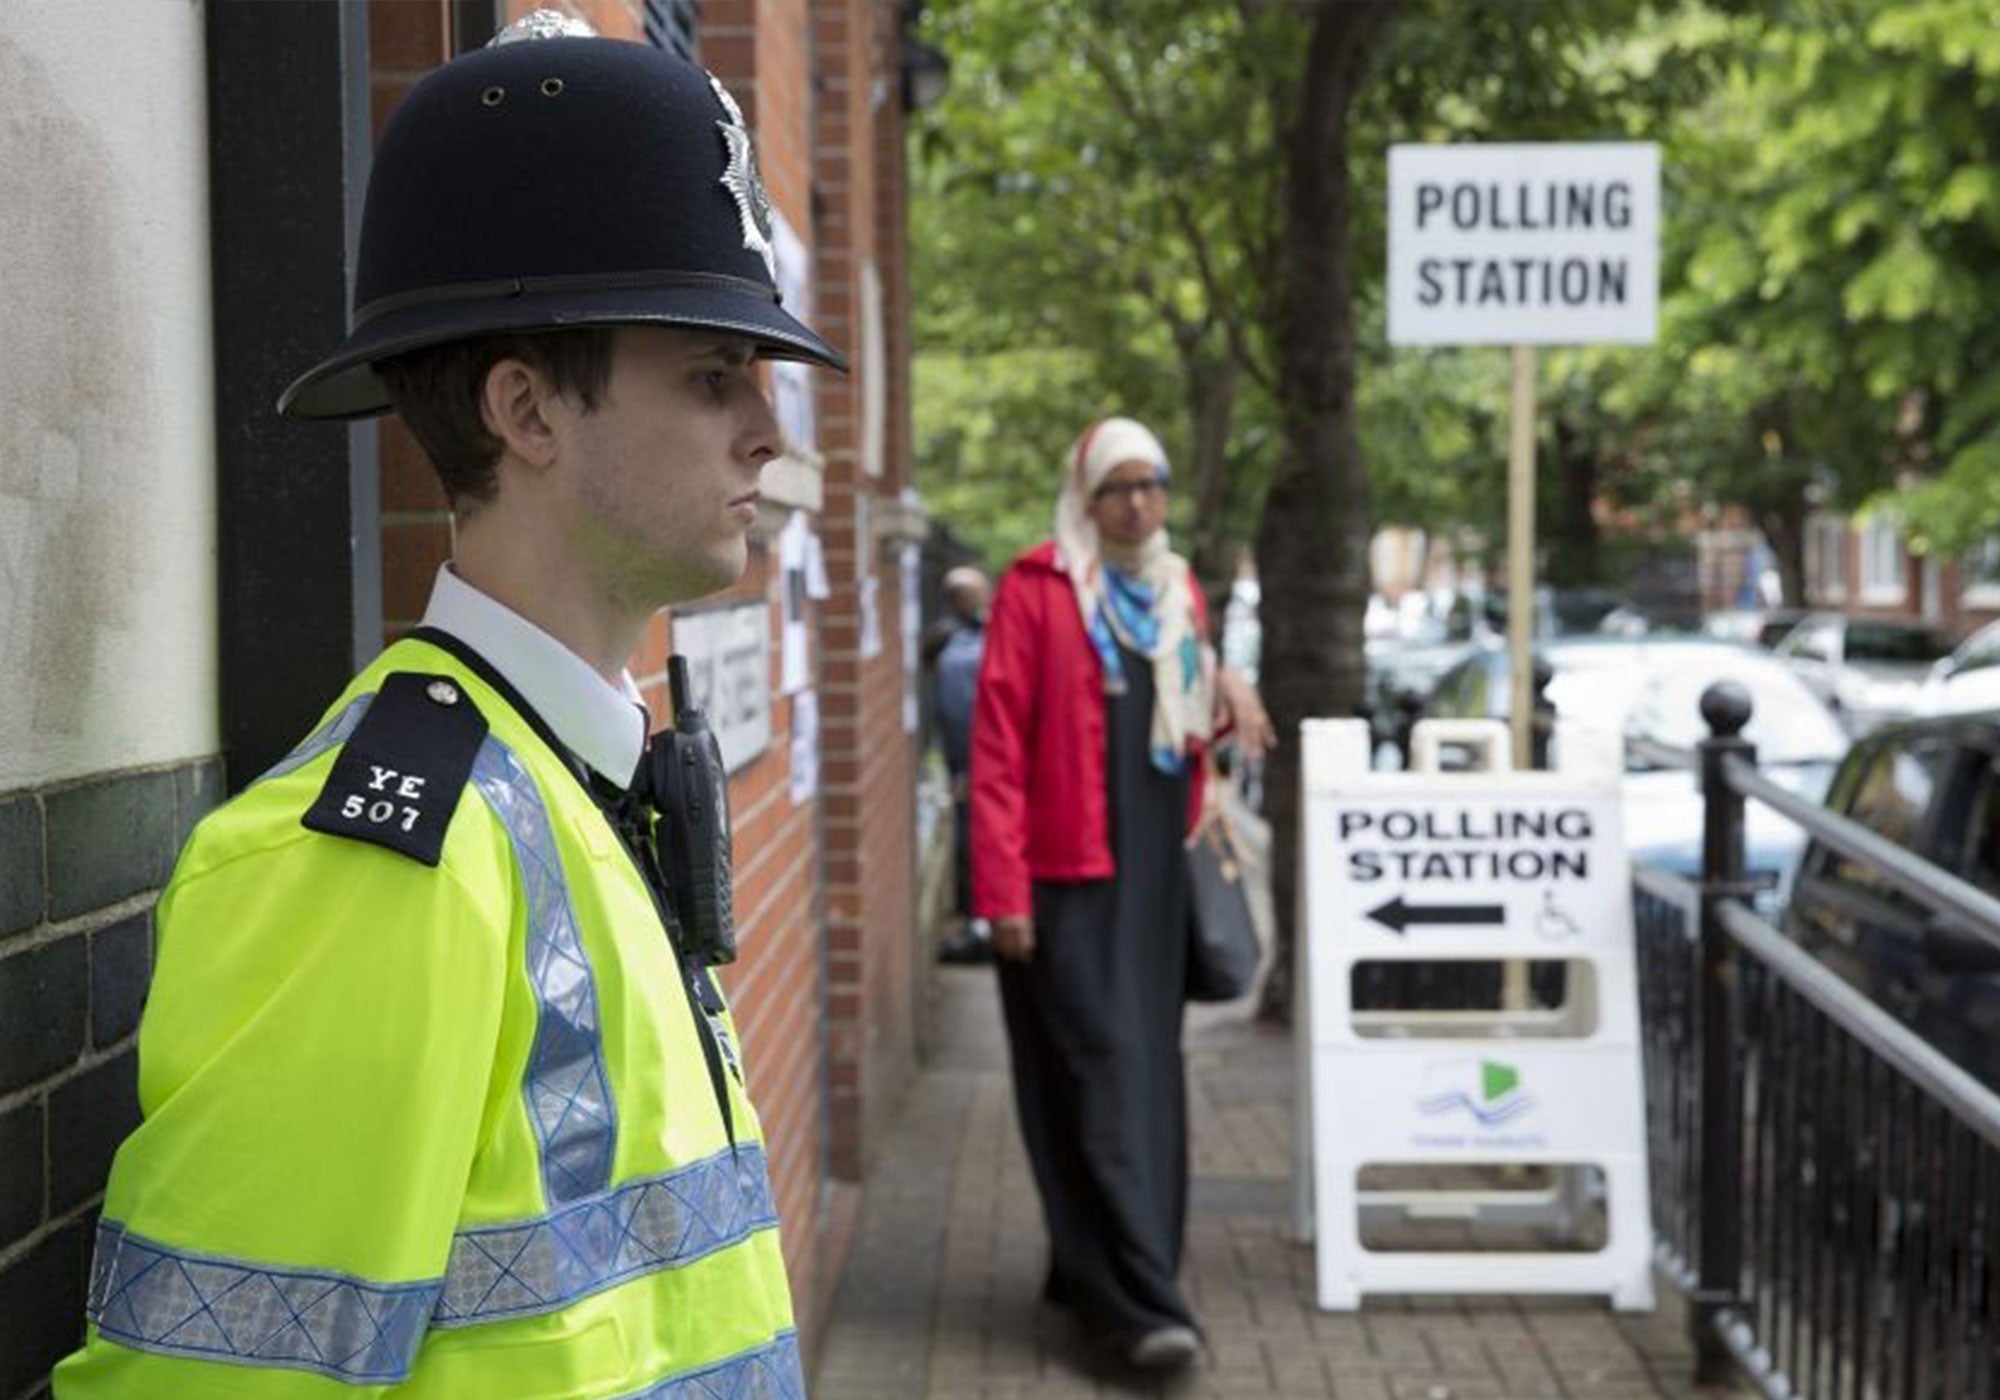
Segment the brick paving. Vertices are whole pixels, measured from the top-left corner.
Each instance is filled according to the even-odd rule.
[[[1320,1313],[1312,1301],[1312,1250],[1288,1239],[1292,1085],[1291,1041],[1249,1025],[1237,1014],[1199,1007],[1187,1031],[1193,1185],[1184,1283],[1211,1345],[1205,1365],[1168,1382],[1132,1375],[1085,1346],[1067,1315],[1037,1303],[1046,1250],[1038,1208],[1015,1126],[992,974],[982,968],[942,968],[937,976],[934,1051],[869,1173],[858,1232],[817,1357],[814,1400],[1088,1400],[1129,1395],[1222,1400],[1658,1400],[1684,1396],[1750,1396],[1752,1389],[1695,1389],[1677,1295],[1663,1280],[1653,1315],[1619,1315],[1597,1300],[1431,1297],[1370,1299],[1357,1314]]]

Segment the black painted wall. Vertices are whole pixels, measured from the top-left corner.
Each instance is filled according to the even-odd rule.
[[[305,4],[215,0],[206,8],[215,348],[222,749],[234,781],[245,784],[285,754],[381,643],[378,481],[374,424],[299,423],[278,416],[275,406],[285,386],[340,343],[348,326],[350,257],[369,158],[367,11],[361,0]]]
[[[42,1395],[50,1366],[80,1343],[92,1232],[113,1152],[138,1119],[135,1034],[152,965],[151,910],[186,834],[222,796],[221,762],[210,759],[174,767],[116,773],[40,789],[0,794],[0,1400]]]

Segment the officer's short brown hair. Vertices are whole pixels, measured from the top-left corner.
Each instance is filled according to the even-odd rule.
[[[518,358],[548,377],[557,393],[576,399],[586,409],[594,408],[609,383],[615,330],[607,325],[553,331],[500,333],[413,350],[375,365],[400,417],[431,460],[454,511],[464,516],[492,499],[498,488],[496,468],[504,446],[486,427],[482,413],[483,388],[489,370],[503,359]]]

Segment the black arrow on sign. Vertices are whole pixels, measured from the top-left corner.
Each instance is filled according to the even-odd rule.
[[[1412,925],[1498,925],[1504,923],[1504,907],[1500,905],[1408,905],[1400,894],[1391,900],[1369,911],[1367,916],[1400,936]]]

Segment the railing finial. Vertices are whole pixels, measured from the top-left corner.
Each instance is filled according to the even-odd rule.
[[[1747,726],[1752,714],[1753,704],[1747,689],[1737,681],[1723,680],[1710,685],[1703,693],[1700,700],[1700,712],[1714,737],[1735,738]]]

